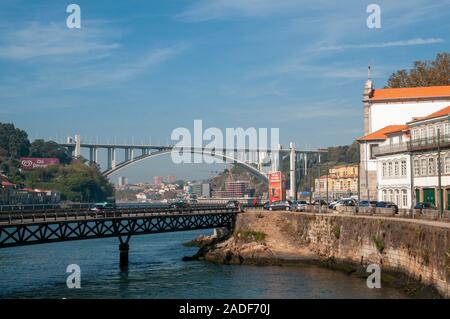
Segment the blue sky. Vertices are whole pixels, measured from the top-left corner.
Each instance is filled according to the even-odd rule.
[[[367,75],[367,65],[372,64],[375,87],[383,87],[390,74],[399,68],[409,68],[414,60],[433,59],[438,52],[449,51],[450,2],[441,0],[377,1],[347,1],[343,2],[288,0],[252,0],[72,1],[81,7],[82,29],[67,29],[66,24],[66,6],[72,2],[2,0],[0,7],[0,122],[10,122],[28,131],[31,138],[61,139],[79,132],[84,140],[116,141],[165,143],[176,126],[192,128],[194,119],[203,119],[205,127],[279,127],[282,144],[293,140],[300,148],[312,148],[350,143],[362,133],[362,88]],[[167,159],[155,160],[124,172],[132,181],[142,177],[142,169],[147,170],[146,176],[175,174],[182,177],[200,176],[215,167],[181,168],[172,166]],[[369,3],[378,3],[382,11],[382,29],[368,29],[366,8]]]

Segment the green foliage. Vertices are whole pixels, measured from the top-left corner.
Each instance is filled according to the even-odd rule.
[[[42,169],[36,169],[25,174],[25,182],[26,186],[34,188],[52,189],[60,192],[62,200],[81,201],[102,201],[113,194],[113,186],[101,173],[96,165],[92,165],[88,166],[80,161],[76,161],[66,166],[60,165]]]
[[[46,158],[44,157],[58,158],[62,164],[69,164],[71,161],[71,156],[68,150],[60,145],[53,141],[46,141],[39,139],[31,143],[30,152],[30,156],[33,157]]]
[[[250,230],[246,230],[244,231],[240,231],[236,234],[237,238],[246,242],[264,242],[266,237],[266,234],[262,232],[259,232]]]
[[[87,166],[82,159],[73,162],[68,151],[53,141],[36,140],[31,145],[25,131],[15,128],[13,124],[6,124],[0,123],[0,170],[8,175],[8,179],[20,187],[25,187],[45,189],[60,191],[62,200],[81,201],[103,201],[108,197],[113,195],[113,186],[101,173],[98,166],[94,165]],[[26,156],[39,157],[54,157],[59,158],[62,165],[51,166],[47,168],[43,168],[22,172],[19,169],[20,164],[19,159]]]
[[[372,239],[376,247],[380,254],[382,254],[385,248],[385,245],[383,240],[377,236],[373,236],[373,238]]]
[[[450,85],[450,53],[438,53],[434,61],[414,61],[414,67],[409,71],[402,69],[392,74],[388,81],[387,87],[392,88],[414,87],[423,86],[429,86]]]
[[[0,123],[0,171],[1,171],[7,174],[14,175],[18,175],[18,165],[20,157],[27,156],[29,153],[30,143],[26,132],[17,128],[13,124],[7,123]]]
[[[333,228],[333,232],[337,240],[338,239],[340,238],[341,231],[341,227],[339,225],[335,225]]]
[[[355,141],[350,145],[331,147],[327,148],[328,153],[324,154],[324,162],[335,164],[353,164],[358,163],[359,150],[358,143]]]

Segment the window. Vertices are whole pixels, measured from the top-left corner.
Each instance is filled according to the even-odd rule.
[[[399,190],[395,190],[395,203],[396,205],[400,205],[400,192]]]
[[[413,129],[411,135],[412,133],[412,140],[416,140],[420,138],[419,136],[419,132],[418,129]]]
[[[402,160],[401,163],[401,176],[406,176],[407,174],[407,167],[406,160]]]
[[[427,134],[426,129],[424,126],[423,129],[422,127],[420,131],[421,133],[420,139],[421,137],[421,139],[425,139],[427,138]]]
[[[371,159],[375,159],[374,153],[375,155],[376,149],[377,149],[379,145],[377,144],[372,144],[370,145],[370,149],[369,158]]]
[[[385,177],[387,172],[386,173],[387,168],[387,164],[386,163],[382,163],[382,176]]]
[[[397,161],[395,162],[394,163],[394,174],[395,176],[399,176],[399,162]]]
[[[388,175],[389,177],[393,176],[393,164],[394,163],[390,162],[388,164]]]
[[[434,135],[435,131],[435,127],[433,126],[429,126],[428,129],[428,135],[429,139],[433,139],[435,134]]]
[[[449,127],[450,129],[449,124],[450,123],[444,123],[443,126],[444,127],[443,130],[442,134],[446,137],[450,134]]]
[[[431,158],[431,156],[428,160],[428,174],[431,175],[435,175],[436,165],[435,167],[435,162],[434,158]]]
[[[422,159],[421,162],[421,176],[426,176],[427,174],[427,161],[426,159]]]
[[[384,189],[382,194],[384,195],[382,195],[383,201],[387,201],[387,191],[385,190]]]
[[[394,194],[393,190],[389,190],[389,200],[387,201],[393,202],[394,200]]]
[[[415,176],[419,176],[420,174],[420,164],[419,160],[414,160],[414,174]],[[449,159],[449,165],[450,163],[450,157]]]
[[[403,189],[402,192],[402,206],[406,208],[408,205],[408,199],[407,190]]]
[[[450,156],[447,155],[445,158],[445,174],[450,174]]]

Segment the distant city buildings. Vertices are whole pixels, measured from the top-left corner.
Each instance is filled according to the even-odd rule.
[[[314,197],[319,197],[325,198],[327,194],[329,199],[333,199],[345,197],[349,197],[357,194],[358,190],[358,165],[357,164],[353,165],[343,165],[337,166],[330,168],[327,175],[320,176],[320,179],[316,178],[315,180]]]
[[[122,187],[128,184],[128,178],[124,176],[120,176],[118,179],[118,186]]]
[[[235,198],[250,197],[254,195],[254,189],[250,189],[249,185],[250,185],[248,181],[230,181],[225,183],[225,190],[217,190],[212,192],[213,197],[220,198]]]
[[[167,182],[170,184],[173,184],[175,182],[176,178],[175,176],[171,175],[170,174],[167,178]]]
[[[161,185],[163,182],[163,177],[161,176],[155,176],[154,179],[154,185]]]

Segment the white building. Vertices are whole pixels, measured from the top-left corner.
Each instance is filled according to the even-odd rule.
[[[413,88],[398,88],[374,89],[370,74],[370,67],[369,70],[369,77],[366,83],[363,96],[364,114],[364,137],[357,139],[360,143],[360,177],[361,199],[373,199],[377,193],[377,167],[373,151],[385,139],[378,140],[373,138],[368,140],[366,137],[373,133],[382,133],[396,128],[388,126],[399,126],[412,121],[417,118],[426,116],[431,113],[438,111],[450,104],[450,86],[417,87]]]
[[[379,200],[395,202],[400,208],[409,208],[418,202],[427,202],[438,206],[442,204],[445,209],[450,209],[450,105],[429,115],[409,121],[406,125],[390,125],[359,139],[360,143],[366,146],[371,152],[372,157],[370,161],[376,168],[376,179],[377,199]],[[439,186],[441,190],[441,196],[439,196]]]

